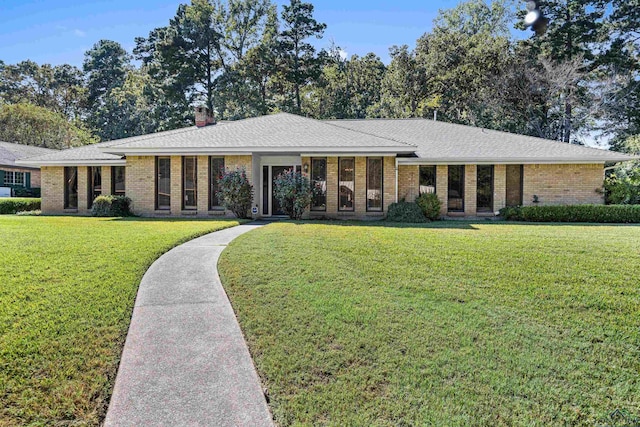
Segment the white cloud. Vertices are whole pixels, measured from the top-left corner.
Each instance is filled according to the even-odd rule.
[[[73,33],[74,33],[75,36],[80,37],[85,37],[87,33],[79,29],[74,29]]]
[[[341,49],[339,49],[339,53],[340,57],[342,60],[346,60],[348,57],[348,53],[345,51]]]

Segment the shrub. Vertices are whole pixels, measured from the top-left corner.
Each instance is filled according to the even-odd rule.
[[[401,201],[396,203],[392,203],[389,207],[386,220],[396,222],[419,223],[430,222],[424,215],[420,207],[415,203]]]
[[[509,220],[539,222],[583,222],[606,223],[640,223],[640,205],[570,205],[568,206],[536,206],[503,208],[500,212],[505,219]]]
[[[248,218],[253,199],[253,187],[248,179],[244,169],[239,168],[235,170],[227,171],[222,172],[219,178],[219,189],[217,196],[225,208],[231,210],[237,218]]]
[[[311,203],[313,195],[309,179],[301,173],[291,169],[282,173],[275,178],[274,183],[273,193],[280,205],[283,211],[292,219],[300,219],[306,209]]]
[[[432,193],[422,193],[416,198],[415,202],[420,208],[424,216],[430,220],[435,220],[439,219],[440,215],[441,204],[436,194]]]
[[[0,214],[15,214],[19,212],[39,210],[41,207],[41,200],[38,198],[0,198]]]
[[[102,195],[95,198],[93,202],[91,212],[92,216],[103,217],[120,217],[131,216],[132,214],[130,207],[131,199],[125,196]]]
[[[41,196],[41,190],[42,189],[38,188],[13,187],[13,193],[14,197],[29,198],[40,198]]]
[[[624,173],[613,174],[606,178],[604,185],[607,203],[614,204],[640,204],[640,169],[638,172],[626,174]]]

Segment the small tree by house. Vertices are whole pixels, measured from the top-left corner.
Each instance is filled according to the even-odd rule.
[[[219,180],[219,191],[216,193],[220,201],[225,208],[233,212],[237,218],[248,218],[253,198],[253,187],[247,177],[245,168],[238,168],[234,170],[222,171]]]
[[[309,179],[301,173],[291,169],[275,177],[273,190],[274,196],[278,201],[283,211],[292,219],[300,219],[306,209],[311,203],[313,195]]]

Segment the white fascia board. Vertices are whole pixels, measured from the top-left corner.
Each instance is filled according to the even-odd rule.
[[[471,164],[484,165],[503,164],[507,165],[512,164],[603,164],[607,162],[616,162],[621,160],[600,159],[598,160],[588,160],[544,159],[495,159],[491,160],[481,159],[439,159],[417,158],[398,158],[398,165],[460,165]]]
[[[120,160],[41,160],[43,161],[32,160],[16,161],[16,164],[27,165],[32,165],[37,167],[48,166],[126,166],[126,159],[122,159]]]
[[[111,154],[124,155],[147,155],[151,156],[162,155],[189,155],[200,154],[223,155],[239,155],[257,153],[298,153],[303,151],[307,153],[311,152],[315,155],[321,153],[325,155],[336,154],[343,155],[357,153],[357,155],[362,155],[362,153],[381,155],[395,155],[399,153],[410,153],[415,152],[410,148],[404,149],[401,147],[319,147],[315,148],[303,147],[198,147],[184,148],[180,147],[148,148],[131,148],[105,147],[99,149],[103,152]]]
[[[309,152],[305,152],[300,154],[301,157],[359,157],[365,156],[370,157],[397,157],[397,152],[391,152],[393,153],[383,152],[367,151],[365,152],[315,152],[311,153]]]

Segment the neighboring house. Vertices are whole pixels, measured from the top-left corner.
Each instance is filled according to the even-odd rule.
[[[40,169],[37,165],[17,165],[15,161],[36,156],[44,156],[58,151],[49,149],[0,141],[0,187],[11,190],[20,195],[38,195],[41,186]]]
[[[226,214],[216,195],[219,170],[244,167],[254,187],[254,207],[257,218],[282,214],[273,194],[273,179],[284,170],[294,168],[307,174],[318,191],[310,210],[310,217],[362,218],[383,216],[391,203],[404,199],[411,201],[421,192],[435,192],[442,203],[442,215],[475,216],[490,215],[507,205],[556,204],[604,203],[602,189],[605,163],[632,160],[629,155],[525,136],[422,119],[389,119],[320,121],[284,113],[216,124],[203,108],[197,108],[195,127],[157,133],[71,149],[19,162],[24,165],[42,166],[42,212],[48,214],[69,213],[88,214],[93,199],[100,194],[125,194],[132,199],[134,212],[141,215],[189,215],[210,216]]]

